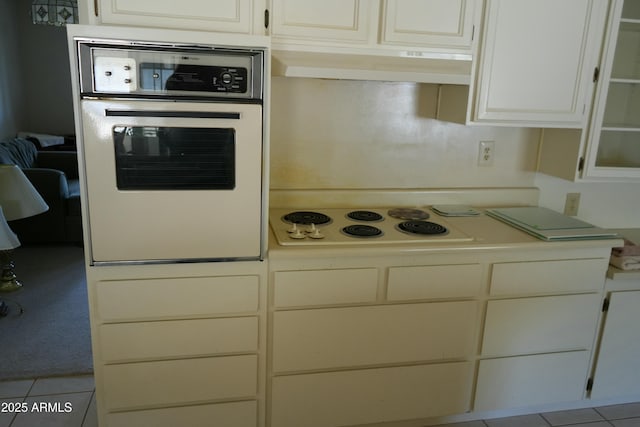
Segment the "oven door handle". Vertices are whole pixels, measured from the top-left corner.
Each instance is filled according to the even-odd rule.
[[[104,115],[114,117],[151,117],[174,118],[195,118],[218,119],[230,119],[239,120],[241,116],[239,112],[213,112],[191,111],[159,111],[137,110],[118,110],[106,109]]]

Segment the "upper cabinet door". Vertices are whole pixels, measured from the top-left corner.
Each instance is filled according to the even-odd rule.
[[[608,2],[597,0],[487,0],[487,4],[474,101],[470,121],[505,125],[579,128],[585,125],[593,89],[593,75],[597,62],[605,25]]]
[[[155,27],[226,32],[250,34],[254,33],[254,15],[258,16],[258,12],[263,13],[262,9],[257,11],[253,0],[217,0],[213,2],[206,0],[159,1],[154,0],[99,0],[99,5],[96,14],[102,24],[118,24]]]
[[[369,0],[272,0],[272,26],[271,33],[273,37],[281,37],[299,39],[311,41],[362,43],[368,43],[372,34],[372,14],[377,12],[377,4]]]
[[[599,179],[636,180],[640,179],[640,1],[615,1],[613,11],[611,25],[604,51],[605,58],[603,62],[599,86],[596,97],[595,109],[588,137],[583,177]]]
[[[387,44],[412,46],[424,46],[433,48],[454,49],[471,49],[472,45],[474,26],[474,13],[480,9],[475,0],[386,0],[383,5],[383,28],[381,32],[381,44]]]

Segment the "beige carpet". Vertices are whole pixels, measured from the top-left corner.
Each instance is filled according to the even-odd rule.
[[[15,271],[24,286],[22,290],[12,293],[0,293],[0,297],[9,305],[9,315],[0,319],[0,380],[92,373],[92,363],[83,248],[72,245],[43,245],[39,246],[21,246],[14,251]],[[18,304],[23,308],[24,312],[20,314]]]

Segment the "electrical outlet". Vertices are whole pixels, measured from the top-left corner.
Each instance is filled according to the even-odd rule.
[[[494,156],[494,141],[480,141],[479,147],[478,162],[478,166],[490,166],[493,164]]]
[[[566,198],[564,210],[564,214],[568,216],[576,216],[578,212],[580,199],[580,193],[567,193]]]

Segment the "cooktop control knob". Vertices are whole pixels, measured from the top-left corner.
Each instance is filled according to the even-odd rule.
[[[301,230],[297,227],[297,224],[293,223],[291,228],[286,231],[289,233],[289,237],[293,239],[304,239],[307,235]]]
[[[300,230],[298,228],[297,230],[289,234],[290,238],[295,239],[304,239],[306,236],[307,235]]]
[[[230,87],[233,83],[234,81],[234,77],[231,73],[227,72],[223,72],[220,77],[220,80],[224,86]]]
[[[315,225],[315,224],[312,223],[308,232],[308,236],[311,238],[316,239],[321,239],[325,237]]]

